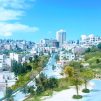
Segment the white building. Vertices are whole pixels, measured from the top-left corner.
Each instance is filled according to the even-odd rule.
[[[56,34],[56,38],[59,43],[60,41],[60,46],[64,43],[66,42],[66,31],[65,31],[61,29],[62,30],[57,31]]]
[[[11,65],[11,59],[9,58],[7,58],[4,60],[6,67],[5,69],[10,69]]]
[[[0,55],[0,70],[4,69],[5,65],[4,63],[5,55]]]
[[[41,46],[47,46],[45,47],[49,46],[50,40],[48,39],[42,39],[40,42]]]
[[[81,35],[81,45],[84,45],[88,47],[90,46],[99,44],[101,41],[101,37],[97,36],[95,36],[92,34],[88,35],[89,36],[85,35]]]
[[[10,53],[10,59],[13,60],[18,61],[16,62],[21,62],[21,58],[22,59],[20,54],[14,53]]]
[[[62,51],[60,53],[60,61],[63,60],[65,60],[70,61],[75,60],[75,54],[73,53],[66,53]]]
[[[5,49],[10,50],[11,49],[11,45],[9,44],[5,44],[4,47]]]
[[[30,52],[30,53],[34,55],[35,54],[37,54],[38,48],[34,47],[33,47]]]
[[[7,80],[7,86],[10,87],[13,85],[15,85],[16,79],[14,72],[4,71],[5,72],[0,72],[0,88],[3,87],[5,88],[6,87],[5,83],[6,85],[5,81]],[[1,96],[1,95],[0,94],[0,96]]]

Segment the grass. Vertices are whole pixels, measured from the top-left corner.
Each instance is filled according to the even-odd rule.
[[[66,80],[68,79],[63,78],[61,79],[59,79],[58,82],[58,87],[54,88],[54,91],[63,91],[61,90],[69,89],[69,87],[70,83]]]
[[[95,52],[90,52],[85,54],[85,58],[87,63],[89,63],[91,68],[93,69],[96,68],[94,69],[100,68],[101,70],[101,51],[97,51]],[[99,61],[100,62],[97,61],[98,59]]]
[[[43,96],[52,96],[53,92],[54,91],[50,89],[45,91],[40,95]]]
[[[35,70],[34,70],[31,72],[29,72],[23,75],[19,75],[18,78],[19,78],[16,82],[16,84],[12,86],[12,89],[15,90],[18,88],[23,87],[25,85],[31,80],[30,77],[32,73],[34,74],[34,73],[38,74],[39,73]]]
[[[28,98],[23,101],[41,101],[40,96],[29,96]]]
[[[41,101],[41,97],[44,96],[52,96],[53,92],[53,90],[48,90],[44,91],[41,95],[32,95],[34,96],[31,95],[26,99],[23,101]]]
[[[85,54],[85,57],[87,60],[93,58],[93,57],[97,58],[101,58],[101,52],[99,51],[95,51],[97,52],[90,52]]]
[[[63,78],[61,79],[59,79],[58,82],[58,87],[57,87],[53,89],[49,89],[43,92],[39,95],[33,96],[28,96],[30,97],[25,100],[26,101],[41,101],[41,97],[44,96],[52,96],[53,95],[53,91],[57,91],[58,92],[66,89],[70,89],[69,88],[70,83],[66,80],[68,79]]]

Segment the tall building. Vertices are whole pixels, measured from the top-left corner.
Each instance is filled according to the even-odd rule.
[[[56,32],[56,38],[57,40],[60,44],[61,45],[66,42],[66,31],[65,31],[62,29]]]

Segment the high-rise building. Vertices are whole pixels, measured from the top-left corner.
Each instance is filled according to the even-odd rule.
[[[65,31],[62,29],[56,32],[56,38],[57,40],[60,44],[61,45],[66,42],[66,31]]]

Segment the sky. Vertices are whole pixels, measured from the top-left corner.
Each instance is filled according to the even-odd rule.
[[[76,40],[81,38],[79,37],[83,34],[87,34],[85,35],[91,34],[98,35],[96,36],[101,36],[101,0],[0,0],[0,38],[5,39],[17,39],[30,40],[36,42],[40,41],[42,39],[47,38],[51,39],[49,38],[55,39],[56,33],[58,30],[63,29],[66,31],[67,35],[67,40]]]

